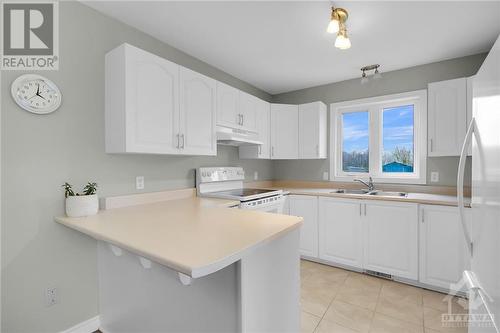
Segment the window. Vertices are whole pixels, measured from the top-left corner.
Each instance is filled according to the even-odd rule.
[[[369,114],[366,112],[347,112],[342,114],[342,170],[345,172],[369,172]]]
[[[382,132],[383,144],[382,169],[383,173],[391,173],[396,172],[413,173],[414,167],[414,163],[413,159],[414,153],[414,105],[406,105],[383,109],[383,113],[382,124],[383,128]]]
[[[331,180],[347,181],[358,177],[365,178],[371,176],[375,181],[393,183],[426,183],[426,129],[427,99],[426,90],[332,104],[330,108],[331,115],[330,136],[331,155],[330,153]]]

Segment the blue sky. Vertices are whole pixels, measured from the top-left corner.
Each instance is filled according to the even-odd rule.
[[[369,135],[368,130],[368,112],[354,112],[350,113],[343,113],[343,151],[348,152],[356,151],[360,152],[368,150]]]
[[[384,151],[388,152],[393,151],[396,146],[403,147],[413,150],[413,105],[407,105],[384,109],[383,114],[383,145]],[[343,150],[347,152],[357,151],[359,152],[368,150],[369,133],[368,128],[368,112],[343,113]]]
[[[383,145],[384,151],[389,152],[393,151],[396,146],[405,147],[410,150],[413,150],[413,137],[414,133],[413,122],[413,105],[407,105],[384,109],[383,114]]]

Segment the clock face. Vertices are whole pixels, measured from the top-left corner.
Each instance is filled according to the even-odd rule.
[[[13,83],[11,89],[12,95],[17,104],[24,109],[30,112],[38,114],[46,114],[54,111],[61,105],[61,93],[55,84],[51,81],[39,75],[27,74],[29,75],[23,75],[17,78]]]

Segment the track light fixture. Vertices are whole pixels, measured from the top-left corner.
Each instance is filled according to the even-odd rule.
[[[376,80],[381,78],[383,76],[382,75],[379,71],[380,64],[374,64],[372,65],[365,66],[361,68],[362,74],[361,80],[361,84],[364,84],[368,82],[370,80],[369,79],[366,73],[368,71],[374,71],[373,78],[374,79]]]

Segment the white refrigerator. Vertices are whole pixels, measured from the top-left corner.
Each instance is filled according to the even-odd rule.
[[[468,333],[500,332],[500,157],[500,39],[499,37],[473,80],[473,117],[464,144],[460,161],[457,190],[461,220],[463,224],[463,173],[468,146],[472,142],[472,221],[470,231],[464,228],[464,234],[470,246],[471,260],[470,271],[464,271],[464,278],[469,290],[469,314]]]

